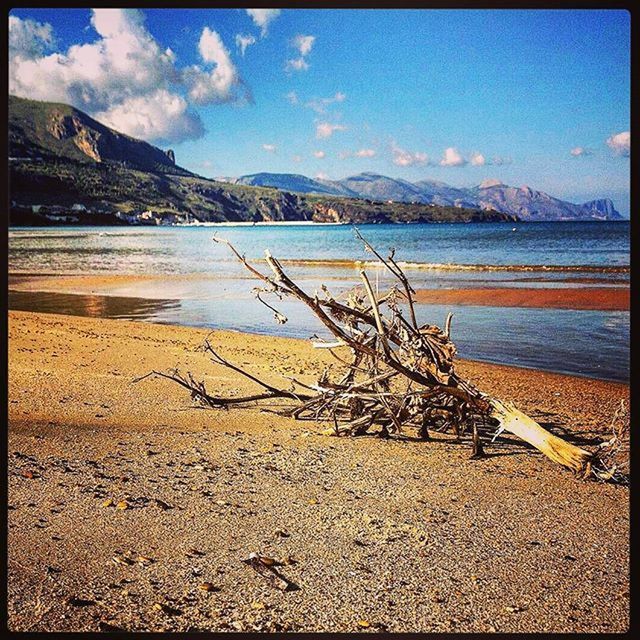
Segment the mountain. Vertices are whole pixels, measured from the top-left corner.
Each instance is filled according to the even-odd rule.
[[[304,187],[304,193],[320,193],[364,198],[381,201],[407,202],[497,211],[517,216],[523,220],[557,221],[576,220],[611,220],[622,219],[610,199],[596,200],[582,204],[575,204],[561,200],[543,192],[534,190],[527,186],[512,187],[495,180],[488,180],[473,188],[456,188],[439,181],[423,180],[414,183],[373,173],[363,173],[337,181],[313,180],[299,175],[258,173],[259,182],[255,180],[256,176],[243,176],[236,181],[243,184],[258,184],[297,191],[300,186]]]
[[[622,218],[615,209],[611,200],[598,200],[580,205],[567,202],[553,197],[543,192],[534,190],[527,186],[517,188],[499,184],[500,185],[479,186],[469,191],[473,194],[472,201],[481,208],[489,208],[499,211],[514,213],[524,220],[556,220],[560,221],[573,220],[613,220]]]
[[[609,199],[597,199],[585,203],[581,206],[582,210],[595,219],[601,219],[605,220],[610,219],[620,219],[621,217],[619,213],[615,210],[613,202]]]
[[[179,175],[194,175],[188,171],[176,166],[174,152],[170,150],[165,152],[149,144],[118,132],[100,123],[84,113],[68,105],[29,100],[9,95],[9,158],[39,158],[46,161],[65,159],[88,164],[94,163],[117,162],[124,163],[128,168],[146,171],[156,171]]]
[[[254,186],[276,181],[273,174],[260,174],[231,182],[216,181],[199,176],[179,166],[172,151],[165,151],[107,127],[79,110],[64,104],[33,101],[9,96],[9,153],[10,223],[35,225],[56,224],[146,224],[223,221],[302,221],[358,223],[383,222],[472,222],[516,220],[514,216],[494,211],[394,202],[373,202],[361,198],[348,187],[326,181],[314,181],[302,176],[288,176],[277,182],[278,186]]]
[[[396,201],[420,203],[427,203],[421,196],[419,189],[409,182],[398,179],[392,179],[378,174],[370,173],[363,173],[358,175],[349,177],[333,184],[344,186],[359,197],[375,200],[386,201],[391,200]]]
[[[282,190],[300,193],[313,193],[318,194],[341,195],[353,197],[358,197],[358,195],[346,189],[335,188],[330,182],[326,184],[318,180],[313,180],[305,176],[297,174],[285,174],[260,173],[238,178],[234,183],[256,186],[263,186],[276,188]]]

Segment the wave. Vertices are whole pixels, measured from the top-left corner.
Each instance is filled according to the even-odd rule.
[[[430,263],[397,261],[398,266],[407,270],[469,271],[498,271],[521,272],[570,272],[593,273],[630,273],[630,265],[530,265],[472,264],[438,263]],[[380,267],[380,261],[340,259],[294,259],[279,259],[280,263],[296,266],[315,267],[341,267],[345,268]]]

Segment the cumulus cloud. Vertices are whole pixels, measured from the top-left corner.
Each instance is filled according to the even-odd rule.
[[[310,67],[306,60],[306,57],[311,51],[316,38],[312,35],[305,35],[297,34],[290,44],[299,52],[299,58],[287,59],[285,67],[286,71],[299,71],[306,70]]]
[[[234,91],[240,83],[236,68],[231,60],[230,56],[218,33],[205,27],[202,32],[198,46],[199,53],[204,63],[215,65],[210,72],[197,65],[186,68],[183,72],[183,78],[189,90],[189,96],[193,102],[202,105],[235,101],[238,95]]]
[[[474,166],[483,166],[487,163],[486,159],[484,155],[478,152],[474,152],[471,156],[470,159],[470,163]]]
[[[420,165],[429,163],[429,158],[427,154],[422,152],[411,152],[400,147],[393,141],[391,150],[392,152],[392,161],[394,165],[405,167],[420,164]]]
[[[204,127],[198,115],[189,112],[187,102],[180,96],[163,89],[159,89],[152,94],[129,98],[105,111],[95,113],[94,117],[99,121],[112,128],[126,133],[136,138],[151,139],[165,143],[178,142],[182,140],[200,138],[204,133]]]
[[[443,156],[440,162],[440,166],[451,167],[458,167],[463,166],[467,164],[467,160],[463,157],[455,147],[450,147],[444,150]],[[482,154],[476,154],[480,156]]]
[[[286,97],[290,104],[294,105],[298,105],[299,103],[299,99],[296,92],[294,91],[289,91],[291,92],[287,93],[285,97]]]
[[[316,150],[318,151],[314,151],[313,154],[315,158],[321,159],[325,158],[326,155],[324,151],[320,150]]]
[[[572,149],[571,148],[570,154],[575,157],[579,157],[592,155],[593,153],[591,150],[583,147],[578,146]]]
[[[281,9],[246,9],[247,14],[250,16],[256,26],[260,28],[262,37],[267,36],[269,24],[281,13]]]
[[[320,139],[330,138],[335,131],[344,131],[347,127],[343,125],[326,122],[320,122],[316,124],[316,137]]]
[[[162,47],[146,28],[143,13],[135,9],[93,9],[90,23],[99,37],[93,42],[72,45],[65,51],[48,52],[55,44],[52,26],[9,16],[9,93],[32,99],[70,103],[123,133],[153,141],[177,142],[203,135],[204,128],[198,115],[189,110],[189,101],[199,104],[239,100],[240,96],[236,90],[242,83],[226,49],[217,33],[205,27],[197,46],[204,64],[215,66],[211,71],[197,65],[181,70],[176,67],[176,57],[171,49]]]
[[[270,153],[275,153],[277,149],[277,146],[273,144],[262,144],[262,149]]]
[[[252,45],[256,43],[256,38],[252,35],[236,34],[235,39],[236,45],[240,51],[241,55],[244,56],[247,48]]]
[[[54,43],[54,37],[51,25],[37,22],[28,18],[24,20],[14,16],[9,16],[9,48],[13,55],[31,60],[42,56],[46,50],[50,49]]]
[[[606,141],[606,144],[614,151],[617,156],[630,157],[630,130],[611,135]]]
[[[72,45],[66,53],[26,56],[25,51],[35,52],[42,43],[42,33],[34,33],[34,43],[30,47],[24,40],[26,32],[19,18],[14,18],[10,23],[10,31],[20,33],[21,46],[17,49],[10,49],[10,92],[25,97],[43,100],[57,100],[71,103],[81,108],[85,107],[95,112],[121,102],[135,94],[140,95],[157,90],[176,77],[173,51],[162,49],[145,28],[141,14],[135,10],[115,9],[95,9],[92,15],[91,23],[101,38],[92,44]]]

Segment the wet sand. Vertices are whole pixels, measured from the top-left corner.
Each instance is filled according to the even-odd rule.
[[[612,311],[628,311],[630,307],[630,291],[628,287],[572,287],[550,288],[514,287],[494,288],[442,289],[421,289],[416,291],[416,301],[425,304],[433,304],[537,308]]]
[[[218,411],[195,408],[182,388],[167,380],[130,381],[152,369],[192,371],[220,394],[253,391],[251,383],[208,361],[198,348],[207,331],[124,321],[9,312],[9,627],[17,631],[171,631],[610,632],[627,630],[629,617],[629,493],[624,487],[580,481],[533,450],[510,439],[497,440],[484,461],[471,461],[469,446],[437,433],[432,441],[335,438],[317,435],[322,425],[285,419],[255,408]],[[460,373],[500,398],[513,401],[546,426],[589,447],[607,437],[612,412],[630,393],[627,385],[472,362],[460,362]],[[268,380],[280,383],[282,374],[313,381],[331,357],[298,340],[216,331],[211,338],[225,356]],[[287,562],[279,570],[300,589],[282,593],[241,561],[254,551]]]
[[[484,306],[613,311],[628,311],[630,307],[630,291],[627,284],[621,282],[621,286],[508,287],[483,287],[448,289],[417,289],[416,302],[426,304],[434,304]],[[144,290],[144,285],[166,282],[169,288],[171,283],[182,283],[186,281],[217,280],[216,275],[200,274],[126,275],[116,274],[94,275],[75,275],[11,274],[9,278],[9,288],[16,291],[31,292],[51,292],[112,295],[135,286],[139,298]]]

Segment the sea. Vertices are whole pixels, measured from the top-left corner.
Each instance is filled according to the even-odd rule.
[[[148,276],[61,293],[9,291],[9,309],[15,309],[142,321],[306,338],[327,338],[326,330],[304,306],[294,300],[281,300],[257,288],[266,288],[239,263],[226,244],[214,242],[214,238],[230,241],[256,268],[266,273],[265,251],[278,258],[292,278],[311,294],[326,286],[337,299],[345,298],[359,282],[362,268],[380,294],[394,284],[391,276],[364,247],[351,225],[285,224],[250,225],[15,228],[9,230],[9,274]],[[404,268],[414,289],[493,287],[627,287],[630,280],[630,222],[597,222],[363,225],[358,230],[385,257],[393,250],[394,259]],[[416,307],[419,322],[443,325],[448,312],[453,312],[452,336],[460,357],[622,382],[629,381],[630,312],[458,305],[421,304]],[[288,318],[285,324],[276,323],[273,311],[256,299],[256,293]]]

